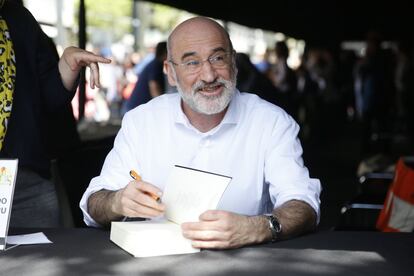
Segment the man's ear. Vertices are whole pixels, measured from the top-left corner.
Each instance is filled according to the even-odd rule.
[[[163,66],[164,75],[165,73],[167,76],[169,85],[172,86],[176,86],[176,81],[174,72],[172,66],[174,65],[170,64],[167,60],[165,60]]]

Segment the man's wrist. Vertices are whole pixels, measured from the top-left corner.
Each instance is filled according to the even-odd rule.
[[[109,210],[112,216],[115,217],[122,217],[123,215],[120,210],[118,202],[120,201],[119,197],[121,196],[121,190],[117,190],[119,191],[111,191],[108,195]]]
[[[280,223],[279,219],[273,214],[264,214],[263,216],[267,223],[268,231],[269,234],[270,232],[270,239],[268,239],[269,241],[274,242],[275,242],[280,239],[280,238],[282,231],[282,226]]]
[[[245,243],[247,244],[260,244],[269,241],[271,238],[270,231],[269,233],[267,219],[265,219],[263,215],[257,215],[255,216],[247,216],[247,221],[244,228],[247,230],[246,234],[249,240]]]

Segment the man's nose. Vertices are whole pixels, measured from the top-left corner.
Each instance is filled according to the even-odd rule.
[[[202,63],[202,65],[200,75],[201,80],[202,80],[207,83],[213,82],[217,77],[217,73],[215,69],[208,60],[207,60]]]

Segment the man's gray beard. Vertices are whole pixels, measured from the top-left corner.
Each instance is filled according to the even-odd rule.
[[[202,114],[208,115],[217,114],[223,111],[227,107],[231,100],[235,92],[236,88],[236,79],[234,76],[231,81],[225,80],[221,78],[217,79],[214,83],[206,84],[202,81],[200,81],[194,84],[189,92],[184,92],[179,83],[176,74],[175,75],[177,89],[180,95],[183,100],[192,110]],[[199,89],[205,86],[213,86],[218,84],[223,84],[224,88],[221,94],[217,96],[206,96],[198,92]]]

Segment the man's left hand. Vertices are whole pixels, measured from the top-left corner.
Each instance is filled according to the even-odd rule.
[[[192,246],[196,248],[216,249],[237,248],[250,244],[263,242],[268,236],[266,222],[258,217],[249,217],[225,211],[217,210],[209,210],[200,215],[200,222],[187,222],[182,224],[182,229],[184,237],[192,240]]]

